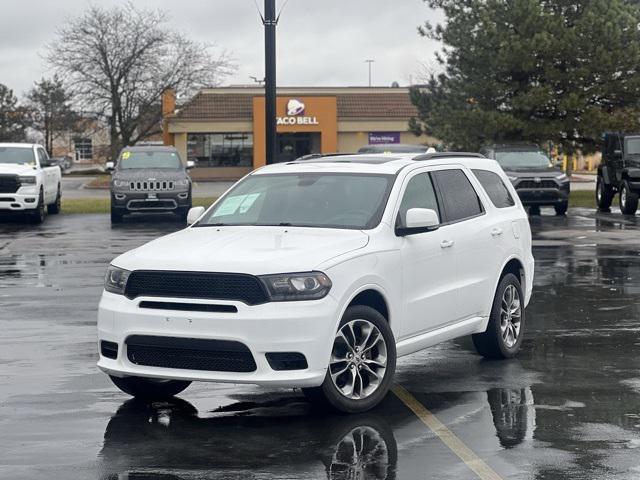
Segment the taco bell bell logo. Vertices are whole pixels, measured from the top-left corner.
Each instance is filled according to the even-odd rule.
[[[305,105],[300,99],[289,99],[286,105],[286,116],[277,118],[277,125],[320,125],[316,116],[305,116]]]
[[[305,111],[305,107],[304,103],[297,99],[290,99],[287,104],[287,116],[294,116],[303,115]]]

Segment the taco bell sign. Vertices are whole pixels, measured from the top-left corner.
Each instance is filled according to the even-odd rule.
[[[396,144],[400,143],[400,132],[369,132],[368,138],[368,142],[370,145],[383,144]]]

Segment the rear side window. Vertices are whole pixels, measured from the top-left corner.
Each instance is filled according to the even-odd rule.
[[[493,172],[485,170],[476,170],[472,170],[476,177],[487,193],[493,204],[498,208],[507,208],[515,205],[515,202],[500,176]]]
[[[482,214],[484,210],[476,192],[464,172],[458,169],[435,171],[432,173],[438,185],[442,199],[447,222],[453,222],[462,220]]]

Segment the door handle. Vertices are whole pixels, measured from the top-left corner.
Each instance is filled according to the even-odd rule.
[[[495,228],[491,230],[491,235],[495,237],[495,236],[499,236],[503,234],[503,230],[500,228]]]
[[[442,249],[451,247],[454,245],[454,241],[452,240],[443,240],[440,245]]]

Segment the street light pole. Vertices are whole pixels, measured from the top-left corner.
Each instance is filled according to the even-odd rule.
[[[270,164],[275,163],[276,155],[276,78],[276,31],[277,21],[275,0],[265,0],[264,4],[265,6],[263,22],[265,31],[265,120],[266,164]]]
[[[364,61],[366,62],[364,63],[368,63],[368,86],[371,87],[372,85],[372,63],[374,63],[376,61],[372,59],[368,59]]]

